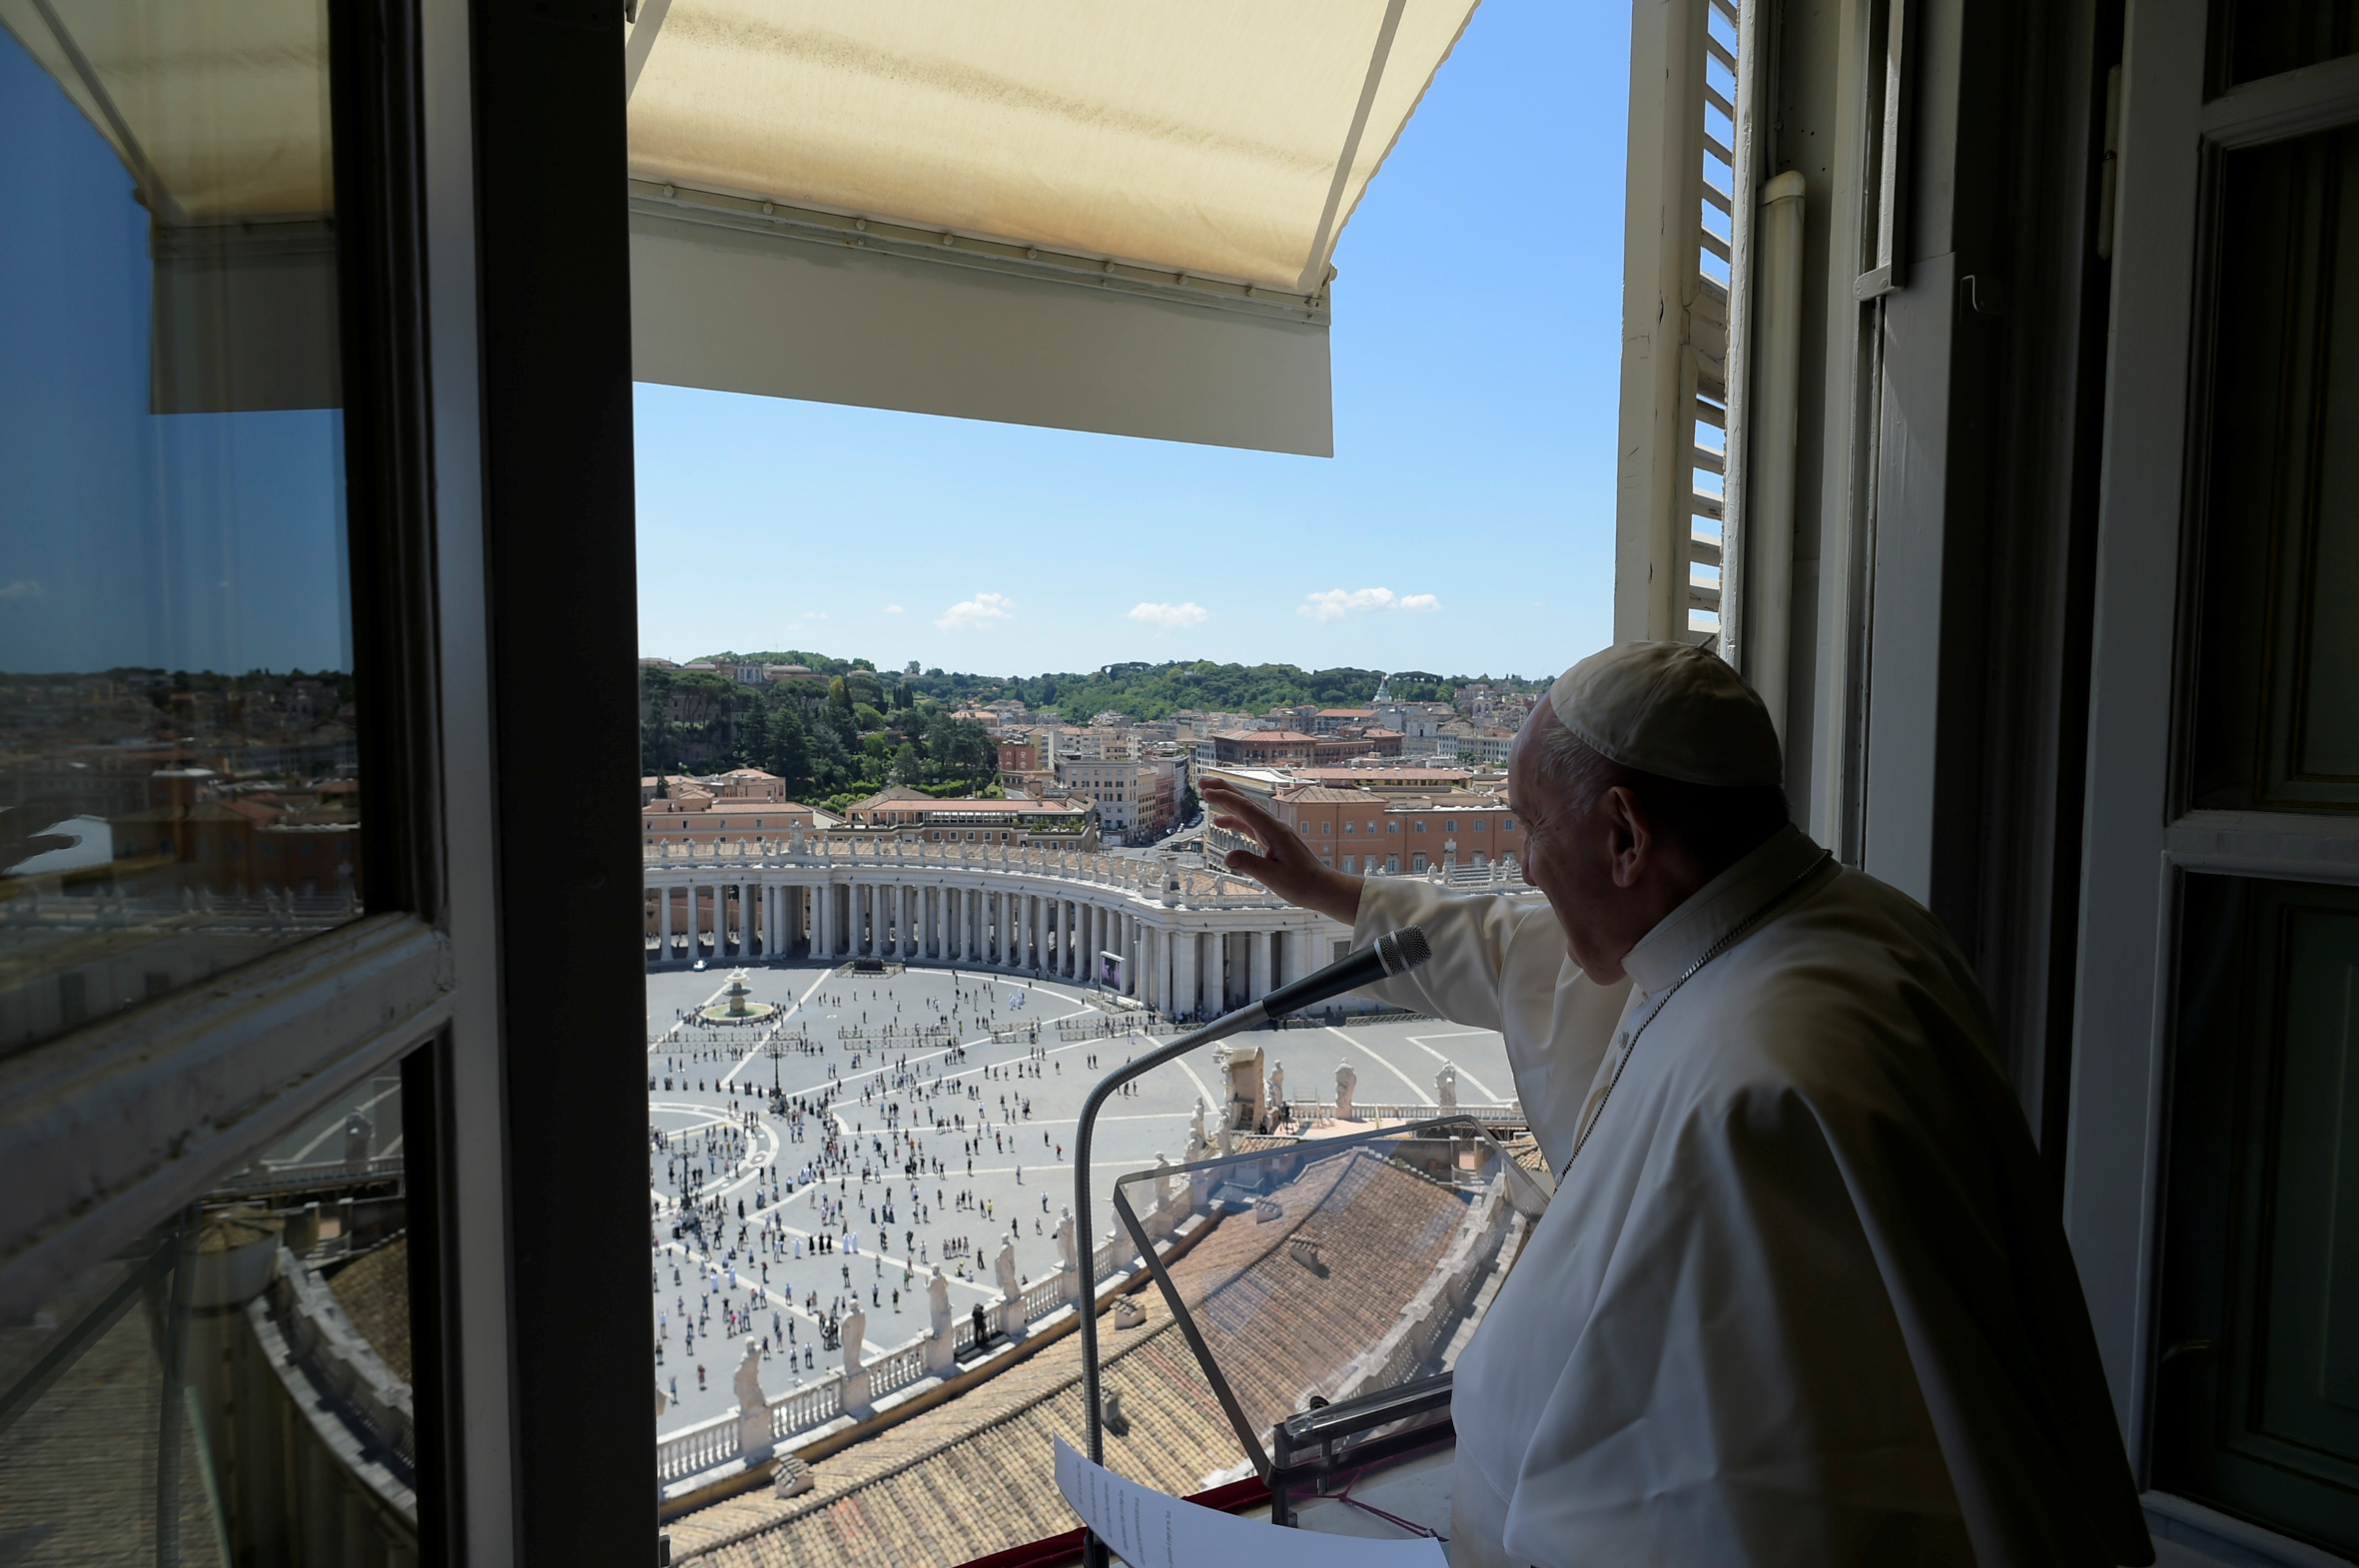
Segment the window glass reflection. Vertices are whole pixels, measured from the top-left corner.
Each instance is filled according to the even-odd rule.
[[[417,1561],[406,1197],[398,1069],[345,1092],[247,1169],[17,1320],[0,1322],[0,1561],[196,1568],[284,1568],[321,1563],[402,1568]]]
[[[177,988],[356,916],[362,908],[359,795],[347,569],[325,12],[317,5],[13,0],[0,6],[0,201],[11,215],[0,236],[0,1051],[18,1047]]]

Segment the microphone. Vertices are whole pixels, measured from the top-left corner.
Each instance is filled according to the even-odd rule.
[[[1432,957],[1429,943],[1421,927],[1411,926],[1384,934],[1371,943],[1323,969],[1269,993],[1260,1004],[1264,1018],[1274,1019],[1312,1006],[1371,983],[1396,976],[1427,962]]]
[[[1120,1086],[1189,1051],[1368,984],[1407,972],[1431,959],[1430,943],[1420,926],[1395,929],[1327,967],[1283,987],[1108,1074],[1086,1099],[1075,1133],[1077,1253],[1082,1298],[1080,1307],[1085,1415],[1089,1458],[1103,1464],[1104,1444],[1096,1307],[1096,1243],[1091,1227],[1090,1178],[1095,1123],[1104,1104]],[[1104,1543],[1085,1531],[1085,1566],[1097,1568],[1107,1561]]]

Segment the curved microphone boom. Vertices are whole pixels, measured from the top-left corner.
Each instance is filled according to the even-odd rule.
[[[1093,1462],[1104,1463],[1104,1443],[1096,1306],[1096,1248],[1090,1221],[1090,1178],[1094,1124],[1104,1103],[1121,1086],[1189,1051],[1424,964],[1432,953],[1423,929],[1413,926],[1392,931],[1324,968],[1283,987],[1108,1074],[1091,1092],[1081,1112],[1076,1135],[1075,1214],[1081,1290],[1080,1314],[1088,1454]],[[1103,1545],[1092,1534],[1085,1538],[1085,1563],[1100,1568],[1107,1561]]]

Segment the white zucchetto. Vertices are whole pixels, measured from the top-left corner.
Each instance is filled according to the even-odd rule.
[[[1726,662],[1705,648],[1674,641],[1616,643],[1567,669],[1550,690],[1551,705],[1564,726],[1597,753],[1626,767],[1687,783],[1712,786],[1778,786],[1785,783],[1781,749],[1771,718],[1761,699]]]

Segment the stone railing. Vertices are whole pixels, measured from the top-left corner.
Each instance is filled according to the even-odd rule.
[[[358,899],[346,894],[308,896],[268,889],[258,894],[236,896],[189,888],[175,895],[136,896],[113,893],[84,894],[60,892],[28,880],[26,893],[0,904],[0,925],[32,924],[103,929],[165,925],[175,927],[231,925],[243,929],[326,928],[358,918],[363,911]]]
[[[1061,1271],[1026,1286],[1021,1297],[1024,1314],[1028,1321],[1048,1314],[1069,1301],[1071,1290],[1064,1273]]]
[[[780,1438],[824,1424],[842,1412],[842,1372],[836,1370],[814,1383],[793,1389],[770,1399],[773,1437]]]
[[[1433,1105],[1352,1103],[1351,1122],[1373,1124],[1379,1121],[1421,1122],[1450,1117],[1465,1117],[1488,1127],[1527,1127],[1528,1119],[1519,1101],[1504,1106],[1463,1104],[1447,1107]],[[1336,1109],[1332,1103],[1289,1101],[1286,1107],[1290,1119],[1299,1124],[1332,1123]]]
[[[671,1482],[706,1471],[738,1456],[740,1449],[740,1425],[737,1414],[732,1411],[658,1438],[657,1469],[659,1484]]]
[[[331,1289],[313,1269],[283,1247],[276,1253],[276,1275],[267,1294],[250,1305],[249,1313],[265,1313],[285,1343],[286,1362],[302,1371],[319,1394],[318,1405],[334,1413],[362,1448],[362,1456],[384,1465],[404,1487],[415,1487],[415,1445],[411,1387],[385,1364],[362,1334],[351,1323]]]
[[[922,1336],[913,1343],[887,1353],[867,1365],[870,1382],[870,1396],[872,1400],[883,1397],[920,1380],[926,1373],[926,1337]]]
[[[399,1180],[405,1172],[403,1156],[384,1156],[361,1162],[332,1161],[279,1164],[265,1161],[233,1175],[215,1190],[219,1192],[253,1195],[322,1187]]]
[[[1175,856],[1117,856],[1102,852],[1022,846],[891,841],[891,854],[885,844],[797,834],[784,838],[756,838],[716,844],[666,843],[642,845],[643,864],[652,880],[667,871],[686,876],[725,876],[770,870],[934,872],[963,871],[1037,876],[1120,891],[1175,907],[1210,909],[1279,908],[1287,906],[1257,884],[1212,868],[1183,864]],[[1398,878],[1457,888],[1524,889],[1520,865],[1509,859],[1479,868],[1448,863]]]

